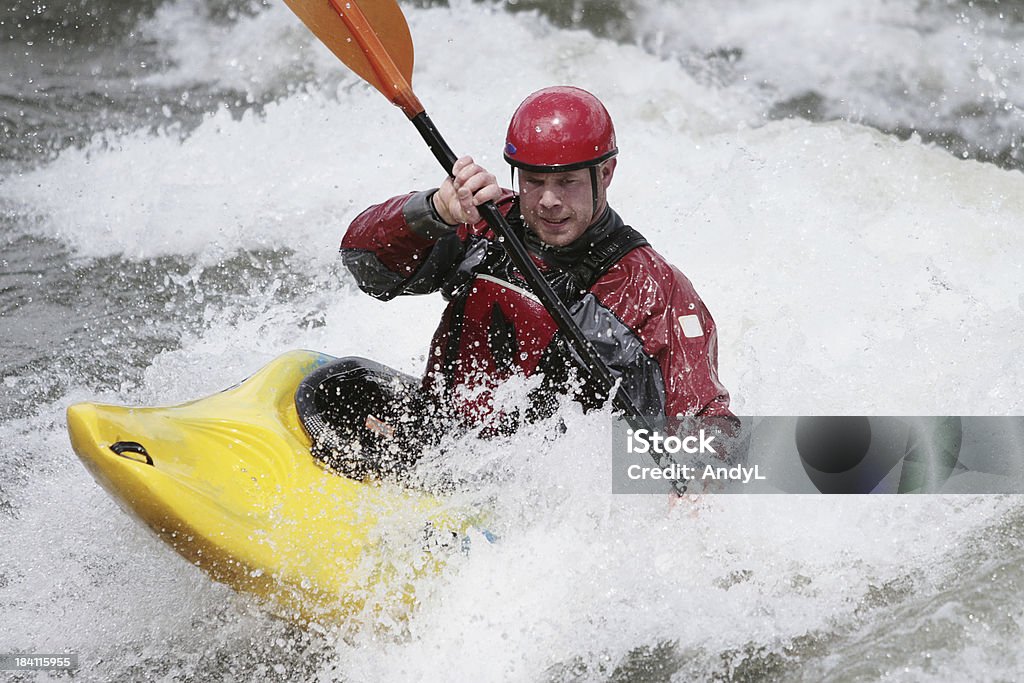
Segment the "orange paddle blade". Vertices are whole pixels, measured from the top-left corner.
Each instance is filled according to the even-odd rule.
[[[411,118],[423,110],[411,89],[414,54],[411,36],[403,13],[394,0],[289,0],[285,0],[286,4],[318,38],[342,61],[358,75],[377,89]]]

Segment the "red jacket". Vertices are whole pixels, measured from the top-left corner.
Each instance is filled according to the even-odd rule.
[[[354,220],[340,244],[345,262],[363,290],[384,301],[399,295],[441,291],[450,302],[432,341],[424,385],[441,389],[461,413],[477,417],[489,413],[490,390],[509,375],[542,373],[555,391],[570,377],[571,355],[555,324],[510,262],[499,242],[484,223],[454,229],[439,220],[430,200],[433,190],[396,197],[366,210]],[[625,389],[644,412],[652,416],[731,416],[728,393],[719,381],[717,371],[717,335],[714,320],[687,278],[644,242],[630,250],[585,289],[576,286],[581,278],[578,263],[583,246],[628,229],[610,208],[571,246],[542,256],[538,240],[518,223],[535,261],[569,307],[571,314]],[[509,191],[497,204],[515,226],[514,197]]]

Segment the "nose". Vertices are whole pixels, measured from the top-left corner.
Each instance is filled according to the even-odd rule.
[[[546,208],[551,208],[560,204],[560,199],[555,192],[549,189],[545,189],[542,193],[539,202],[540,205]]]

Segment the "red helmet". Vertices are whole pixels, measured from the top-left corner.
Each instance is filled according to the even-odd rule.
[[[513,167],[536,172],[561,172],[596,166],[617,154],[615,135],[611,118],[602,103],[591,93],[576,87],[557,86],[542,89],[528,96],[514,113],[507,132],[504,157]]]

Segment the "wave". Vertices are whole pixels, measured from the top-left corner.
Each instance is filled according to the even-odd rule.
[[[511,54],[541,35],[558,35],[561,41],[572,30],[642,49],[659,58],[672,61],[718,96],[746,103],[736,115],[752,126],[784,118],[862,123],[907,140],[914,135],[959,155],[1015,169],[1024,168],[1024,53],[1024,23],[1019,5],[1002,3],[873,0],[852,6],[810,5],[802,0],[768,3],[728,0],[711,6],[700,2],[672,2],[522,0],[500,3],[417,2],[414,17],[446,12],[455,21],[491,16],[471,33],[440,32],[462,47],[480,36],[491,36]],[[127,5],[109,0],[73,3],[67,12],[19,1],[8,8],[4,23],[15,26],[18,41],[29,46],[30,60],[12,50],[10,56],[22,70],[38,70],[33,86],[0,89],[0,104],[28,112],[28,116],[0,115],[9,140],[0,151],[0,158],[25,160],[79,143],[101,129],[159,126],[165,117],[189,126],[223,105],[237,112],[256,109],[310,85],[333,88],[350,78],[279,2],[166,0]],[[516,18],[529,35],[511,29],[503,16]],[[489,64],[491,73],[500,74],[501,59]],[[85,98],[73,99],[80,88]]]

